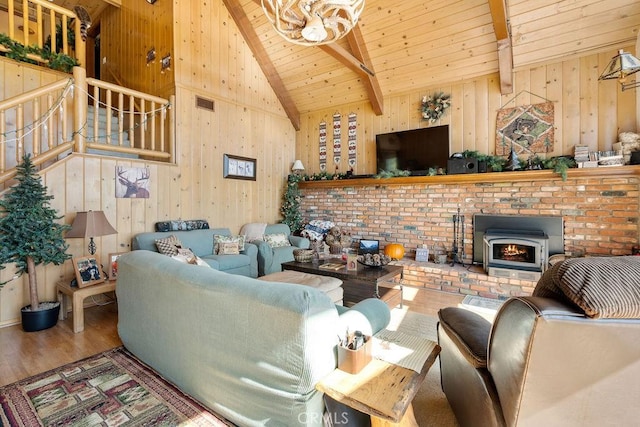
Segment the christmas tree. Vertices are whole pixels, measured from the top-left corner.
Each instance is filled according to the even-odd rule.
[[[0,262],[1,268],[10,263],[14,263],[16,268],[16,276],[20,276],[24,273],[28,273],[31,311],[39,310],[39,302],[37,290],[36,266],[42,264],[51,264],[60,265],[72,256],[66,253],[68,246],[63,237],[63,232],[68,229],[68,225],[56,223],[61,218],[48,202],[54,197],[47,194],[47,189],[42,183],[29,155],[24,155],[22,164],[18,165],[16,179],[19,183],[10,189],[0,203]]]
[[[283,216],[282,222],[288,225],[292,233],[299,231],[302,227],[302,216],[300,210],[300,192],[298,188],[298,183],[301,179],[301,176],[290,174],[287,180],[287,187],[283,196],[283,203],[281,207],[281,212]]]

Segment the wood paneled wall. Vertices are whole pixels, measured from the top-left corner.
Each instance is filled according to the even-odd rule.
[[[45,171],[44,180],[55,196],[54,205],[70,224],[77,211],[102,208],[119,234],[95,239],[104,265],[109,252],[128,251],[131,238],[135,233],[153,230],[155,221],[169,219],[207,219],[212,226],[227,227],[236,232],[247,222],[276,222],[281,218],[279,210],[287,176],[295,158],[295,131],[261,70],[221,1],[180,3],[158,1],[153,6],[143,1],[124,0],[121,12],[112,7],[101,23],[103,53],[109,66],[117,61],[116,72],[127,87],[166,97],[175,90],[176,98],[176,165],[137,161],[124,161],[79,154]],[[142,200],[115,198],[115,165],[147,166],[151,168],[151,198]],[[19,321],[19,308],[29,303],[22,278],[9,283],[0,293],[0,326]],[[257,181],[223,179],[222,165],[224,153],[256,158]],[[165,35],[171,34],[173,18],[174,43],[171,72],[160,75],[158,61],[147,68],[145,57],[147,50],[155,44],[159,58],[166,53],[162,46]],[[42,298],[55,298],[55,282],[61,277],[72,278],[71,262],[61,267],[49,266],[42,269]],[[70,254],[85,254],[87,242],[70,238]],[[196,107],[196,95],[215,101],[214,112]],[[10,83],[0,87],[0,95],[4,97],[16,93]],[[0,278],[10,278],[12,269],[0,271]],[[24,83],[25,90],[32,83]]]
[[[297,133],[296,150],[309,174],[319,172],[318,133],[319,124],[324,120],[328,126],[327,144],[329,152],[326,170],[331,173],[336,172],[332,157],[332,114],[342,113],[342,159],[338,167],[339,173],[348,171],[346,135],[347,115],[352,112],[357,113],[357,165],[354,171],[358,175],[376,173],[375,134],[426,127],[429,123],[421,119],[420,109],[422,96],[442,92],[451,95],[452,105],[440,121],[433,125],[450,124],[450,153],[472,150],[491,154],[495,153],[496,114],[500,108],[554,101],[555,111],[555,134],[554,149],[547,156],[573,154],[573,147],[578,144],[588,145],[591,151],[610,149],[621,131],[636,131],[636,93],[632,90],[622,92],[617,81],[598,81],[599,74],[618,50],[604,52],[516,71],[514,75],[514,94],[504,96],[500,94],[499,78],[496,74],[444,86],[426,87],[423,91],[386,97],[384,115],[376,116],[367,102],[349,104],[335,109],[314,111],[301,117],[301,130]],[[635,52],[632,45],[622,47],[627,51]]]

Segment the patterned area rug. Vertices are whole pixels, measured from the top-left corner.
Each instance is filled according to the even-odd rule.
[[[150,368],[138,360],[124,348],[120,347],[55,369],[0,388],[0,426],[91,426],[95,425],[112,426],[233,426],[233,424],[210,412],[197,402],[166,381]]]

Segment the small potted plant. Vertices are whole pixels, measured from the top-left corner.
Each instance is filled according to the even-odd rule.
[[[5,268],[6,264],[14,263],[16,270],[15,278],[27,272],[29,287],[30,304],[21,309],[23,329],[28,332],[42,330],[54,326],[57,322],[60,306],[58,302],[39,303],[36,266],[50,264],[60,265],[72,256],[66,253],[68,247],[62,235],[70,226],[55,221],[62,219],[48,203],[54,197],[47,194],[47,189],[43,184],[32,163],[29,155],[25,155],[21,164],[17,166],[16,185],[9,190],[0,201],[0,268]]]

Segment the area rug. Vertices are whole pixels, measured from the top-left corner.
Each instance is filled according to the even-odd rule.
[[[96,425],[113,426],[233,426],[233,424],[212,413],[168,382],[122,347],[120,347],[55,369],[0,388],[0,426],[91,426]]]
[[[441,388],[439,358],[430,369],[422,386],[416,395],[412,404],[416,420],[419,426],[455,427],[459,425]],[[406,307],[402,309],[398,308],[393,309],[390,323],[386,329],[401,331],[406,334],[418,336],[437,341],[437,318],[409,311]]]

